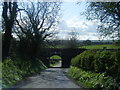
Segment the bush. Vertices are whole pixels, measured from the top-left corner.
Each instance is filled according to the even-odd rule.
[[[73,58],[72,57],[71,64],[72,66],[79,67],[85,70],[94,70],[94,64],[93,66],[94,62],[93,64],[95,52],[96,51],[90,50],[86,51],[85,51],[82,53]]]
[[[114,52],[111,56],[111,61],[112,63],[109,67],[106,72],[107,74],[112,76],[117,79],[118,83],[120,80],[120,51],[118,51]]]
[[[119,50],[115,51],[101,51],[103,50],[98,51],[88,50],[89,51],[85,51],[82,53],[73,58],[72,58],[71,62],[71,66],[74,66],[82,69],[86,71],[88,70],[90,71],[103,73],[103,71],[106,75],[111,76],[117,80],[119,83],[120,77],[120,54],[119,56],[120,52]]]
[[[97,51],[95,55],[94,65],[96,73],[97,72],[104,72],[107,70],[105,69],[109,69],[107,68],[111,65],[112,61],[111,58],[110,58],[112,53],[109,51]]]
[[[4,87],[8,87],[15,84],[16,82],[22,79],[27,75],[34,74],[32,73],[40,72],[40,70],[42,70],[46,68],[46,67],[40,60],[36,59],[34,63],[29,60],[27,61],[20,60],[18,57],[16,60],[12,60],[9,58],[8,58],[2,62],[2,77],[3,75],[2,80],[2,86]]]
[[[81,55],[81,66],[79,66],[85,70],[89,70],[93,71],[94,69],[94,62],[93,64],[94,59],[95,51],[91,50],[90,50],[83,52]]]
[[[105,77],[105,73],[93,73],[89,71],[84,71],[81,69],[76,67],[72,67],[68,70],[67,75],[75,79],[78,83],[79,84],[85,87],[86,88],[96,88],[106,90],[119,90],[120,88],[117,83],[112,77],[106,76]]]
[[[103,52],[99,51],[98,51],[95,56],[94,64],[95,72],[106,72],[106,76],[107,75],[115,77],[118,77],[119,79],[120,73],[120,54],[119,56],[120,52],[120,51],[111,52],[109,51],[101,51]]]
[[[80,61],[81,55],[77,55],[77,56],[71,59],[71,65],[76,67],[80,67]]]

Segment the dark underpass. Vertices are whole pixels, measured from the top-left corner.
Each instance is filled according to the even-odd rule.
[[[44,59],[44,61],[42,62],[46,63],[44,64],[48,66],[46,67],[50,67],[50,57],[53,55],[57,55],[61,57],[62,59],[62,64],[61,68],[69,68],[70,64],[72,58],[86,50],[87,49],[74,49],[60,48],[54,48],[56,49],[52,48],[46,48],[46,50],[45,48],[43,52],[41,52],[42,59],[43,57]]]

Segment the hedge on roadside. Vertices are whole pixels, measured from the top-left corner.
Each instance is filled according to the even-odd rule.
[[[109,68],[111,64],[112,66],[112,63],[116,60],[112,60],[115,58],[111,58],[112,53],[109,51],[104,51],[100,52],[102,51],[97,51],[94,57],[95,57],[94,62],[94,67],[96,72],[105,72],[108,68],[108,66]]]
[[[111,51],[105,51],[107,50],[101,51],[103,50],[98,51],[92,50],[87,50],[89,51],[85,51],[82,53],[73,58],[72,58],[71,62],[71,66],[74,66],[82,69],[87,71],[88,70],[94,72],[101,72],[99,73],[105,72],[106,74],[107,75],[112,76],[120,80],[120,54],[119,56],[120,52],[120,51],[113,51],[115,52]]]
[[[71,65],[77,67],[81,68],[85,70],[89,70],[93,71],[94,69],[94,61],[93,63],[94,59],[95,51],[91,50],[87,50],[89,51],[85,51],[82,53],[73,58],[72,57],[71,64]],[[88,68],[88,66],[89,66],[89,67]]]
[[[27,60],[21,60],[18,58],[15,59],[17,60],[12,60],[9,58],[5,60],[2,62],[2,85],[3,89],[5,87],[9,87],[13,85],[17,82],[24,78],[27,74],[28,75],[38,72],[39,72],[44,69],[47,67],[42,63],[42,61],[38,59],[34,60],[34,62],[30,61],[32,60],[25,61]]]

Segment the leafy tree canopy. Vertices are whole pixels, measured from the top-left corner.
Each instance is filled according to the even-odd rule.
[[[96,19],[100,21],[100,24],[98,26],[98,31],[100,32],[101,36],[106,37],[107,37],[107,36],[111,38],[118,39],[119,41],[120,37],[120,2],[89,2],[87,9],[86,13],[85,11],[85,15],[86,15],[88,20],[94,20]]]

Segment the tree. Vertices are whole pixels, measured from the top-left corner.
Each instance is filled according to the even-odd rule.
[[[2,51],[2,58],[5,59],[8,55],[11,41],[12,35],[12,27],[13,29],[15,19],[17,15],[17,9],[18,5],[17,7],[17,2],[11,2],[13,1],[9,2],[4,2],[3,4],[2,19],[3,20],[2,23],[4,35],[3,36],[3,40],[4,38],[2,48],[3,48]]]
[[[118,2],[89,2],[89,4],[87,8],[87,10],[85,14],[86,15],[88,20],[94,20],[96,19],[100,21],[101,22],[99,26],[98,27],[98,31],[100,32],[101,36],[105,37],[109,36],[107,37],[114,38],[120,40],[120,1]]]
[[[74,30],[75,31],[71,31],[69,34],[68,32],[69,36],[69,40],[67,41],[66,48],[77,48],[78,46],[77,35],[78,33]]]
[[[21,48],[24,48],[20,50],[22,51],[21,52],[25,54],[29,54],[28,56],[32,58],[35,58],[39,50],[39,48],[43,47],[43,45],[44,41],[45,41],[49,38],[53,36],[55,33],[54,31],[58,21],[59,17],[60,4],[62,4],[59,2],[29,2],[25,3],[21,3],[20,11],[18,16],[20,17],[16,19],[17,24],[15,28],[16,28],[15,32],[19,38],[21,43]]]
[[[90,40],[87,40],[83,41],[83,44],[86,45],[91,45],[92,43],[92,41]]]

